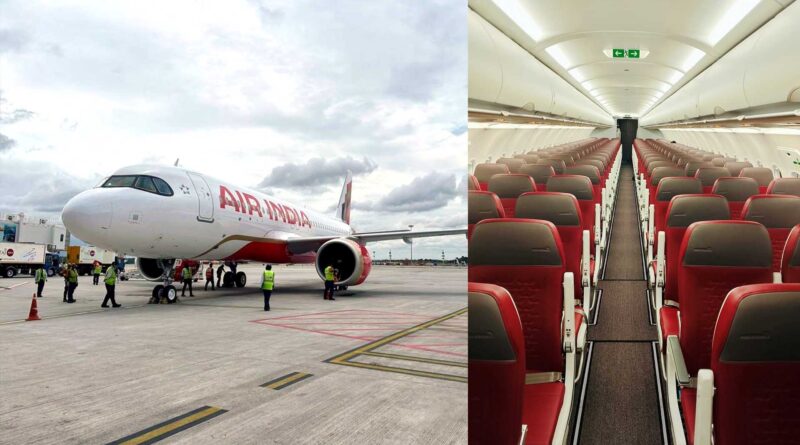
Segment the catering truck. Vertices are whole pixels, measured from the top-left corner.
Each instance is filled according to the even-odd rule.
[[[57,271],[59,264],[58,255],[46,252],[46,246],[41,244],[0,242],[0,276],[8,278],[11,278],[19,274],[28,274],[33,275],[38,267],[45,267],[48,276],[53,276]]]
[[[71,246],[67,248],[67,263],[77,265],[79,275],[91,274],[94,267],[95,262],[99,262],[102,266],[103,270],[108,266],[115,262],[115,252],[97,247],[91,246]]]

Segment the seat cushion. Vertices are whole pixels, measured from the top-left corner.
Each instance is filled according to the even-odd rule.
[[[662,306],[659,312],[659,318],[661,330],[662,341],[662,345],[665,345],[667,337],[671,335],[679,335],[680,327],[678,314],[679,312],[677,308],[670,306]]]
[[[559,413],[563,402],[564,392],[564,384],[560,382],[529,384],[524,387],[523,413],[522,422],[528,426],[526,445],[549,445],[552,440]]]
[[[687,437],[687,444],[692,445],[693,443],[695,426],[696,406],[696,389],[692,388],[682,388],[680,394],[680,401],[685,423],[685,430]]]

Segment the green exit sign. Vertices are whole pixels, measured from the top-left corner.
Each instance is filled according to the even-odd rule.
[[[629,50],[613,48],[612,51],[612,58],[633,58],[637,59],[640,58],[640,49],[627,49]]]

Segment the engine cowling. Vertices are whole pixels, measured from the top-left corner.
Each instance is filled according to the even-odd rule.
[[[137,257],[136,261],[136,265],[141,275],[145,278],[152,281],[156,281],[161,279],[165,270],[173,266],[176,260],[172,259],[154,259]]]
[[[316,269],[320,277],[324,280],[324,269],[329,265],[333,265],[333,267],[339,271],[339,279],[335,284],[348,286],[362,283],[367,277],[371,269],[371,258],[366,247],[352,240],[343,238],[336,238],[326,242],[318,249],[315,263]]]

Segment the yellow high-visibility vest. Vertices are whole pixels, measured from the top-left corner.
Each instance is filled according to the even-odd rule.
[[[191,269],[190,267],[184,267],[182,271],[182,276],[184,280],[188,280],[192,278],[192,274]]]
[[[106,271],[105,278],[105,284],[111,285],[115,285],[116,279],[117,277],[115,267],[111,266],[109,266]]]
[[[325,279],[327,281],[334,281],[335,279],[334,272],[334,268],[331,266],[329,266],[324,269]]]
[[[36,270],[35,277],[35,282],[37,283],[46,281],[46,274],[43,268],[41,268]]]
[[[274,282],[274,271],[270,270],[264,270],[262,289],[265,290],[273,290]]]

